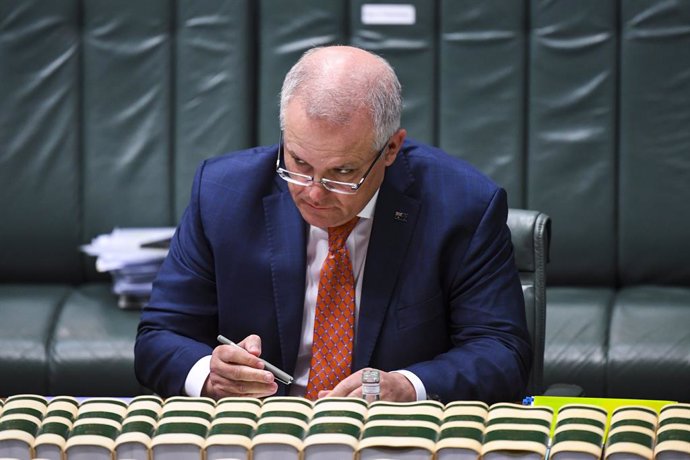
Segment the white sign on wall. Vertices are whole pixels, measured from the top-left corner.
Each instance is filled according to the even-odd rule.
[[[363,4],[361,8],[361,20],[364,25],[414,25],[416,21],[416,10],[414,5],[406,4]]]

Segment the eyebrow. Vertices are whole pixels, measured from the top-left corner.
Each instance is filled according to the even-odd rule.
[[[346,163],[345,164],[332,167],[329,167],[328,170],[335,171],[345,169],[354,171],[362,168],[366,165],[354,166],[350,164]],[[287,148],[283,141],[283,148],[284,152],[291,156],[294,159],[299,160],[303,162],[308,165],[314,167],[310,163],[303,159],[303,158]]]

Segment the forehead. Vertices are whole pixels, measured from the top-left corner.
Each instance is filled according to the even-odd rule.
[[[356,113],[344,122],[333,122],[324,118],[309,116],[303,108],[300,99],[289,102],[285,112],[283,139],[286,151],[301,158],[314,157],[350,157],[357,158],[371,155],[374,137],[373,128],[367,113]]]

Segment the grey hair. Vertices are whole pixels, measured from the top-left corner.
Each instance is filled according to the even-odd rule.
[[[309,117],[323,119],[336,124],[345,124],[358,109],[364,108],[369,112],[373,124],[375,149],[380,149],[400,127],[402,107],[401,85],[393,69],[385,59],[370,52],[380,65],[374,68],[353,70],[352,74],[346,76],[345,85],[342,78],[330,74],[328,65],[316,65],[309,57],[325,47],[315,47],[306,51],[285,77],[281,91],[280,104],[280,129],[285,130],[285,110],[288,104],[293,98],[298,97],[303,100]]]

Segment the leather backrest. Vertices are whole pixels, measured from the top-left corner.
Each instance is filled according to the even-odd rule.
[[[52,281],[73,282],[81,278],[80,257],[76,249],[82,240],[80,155],[79,38],[77,0],[58,0],[53,2],[23,1],[0,2],[0,220],[0,280],[32,282]]]
[[[616,281],[615,263],[616,219],[616,119],[617,87],[616,42],[617,12],[615,2],[595,0],[546,2],[541,0],[530,2],[530,29],[528,101],[527,192],[526,208],[544,211],[552,217],[554,238],[549,269],[549,282],[555,284],[614,285]]]
[[[506,188],[512,208],[538,209],[552,216],[555,236],[548,270],[551,285],[617,286],[643,283],[689,285],[685,230],[688,225],[689,172],[690,64],[688,29],[690,3],[659,0],[578,1],[514,0],[413,0],[402,5],[414,13],[409,23],[381,24],[396,15],[378,15],[378,22],[363,14],[365,7],[386,5],[362,0],[201,0],[197,1],[7,0],[0,2],[0,245],[0,281],[82,281],[96,278],[92,259],[81,257],[77,248],[97,234],[125,226],[174,225],[186,206],[192,174],[200,159],[258,144],[275,143],[278,136],[278,95],[283,76],[300,54],[314,45],[352,43],[379,52],[391,61],[401,78],[405,100],[403,123],[409,135],[441,146],[451,154],[468,159]]]
[[[511,208],[508,213],[507,223],[510,230],[514,251],[515,262],[519,271],[525,300],[526,317],[533,348],[533,361],[527,390],[528,394],[541,394],[543,390],[543,375],[546,317],[546,266],[549,256],[551,229],[551,222],[549,216],[537,211],[526,210]]]
[[[438,138],[439,146],[451,154],[464,158],[488,174],[506,190],[511,208],[524,208],[525,198],[526,156],[524,152],[526,144],[527,99],[525,91],[527,80],[527,58],[528,30],[525,26],[528,14],[524,2],[496,0],[456,0],[439,2],[439,57]]]
[[[688,237],[690,222],[690,2],[660,2],[624,1],[621,8],[620,157],[618,221],[619,228],[618,249],[619,255],[618,270],[622,285],[649,284],[670,284],[690,286],[690,245]]]

